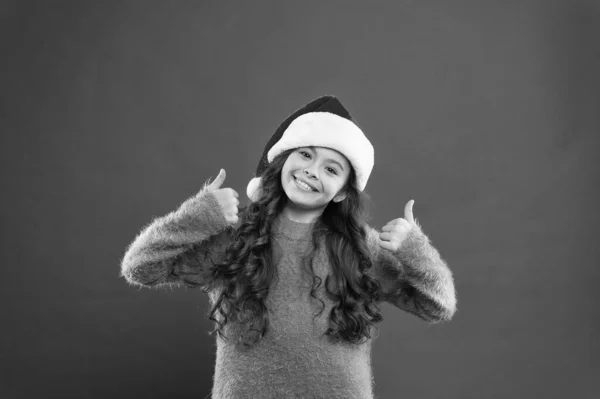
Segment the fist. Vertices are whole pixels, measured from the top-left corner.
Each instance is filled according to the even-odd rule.
[[[399,249],[402,243],[406,238],[409,232],[412,228],[414,224],[414,220],[412,208],[414,204],[414,200],[411,200],[405,205],[404,218],[395,219],[387,223],[382,229],[382,231],[379,236],[380,240],[379,243],[382,248],[395,252]]]
[[[207,191],[210,191],[216,199],[222,210],[225,218],[228,224],[235,224],[238,220],[238,210],[239,202],[238,198],[239,196],[237,192],[231,188],[221,188],[222,185],[226,177],[226,173],[224,169],[221,169],[219,174],[212,183],[207,186]]]

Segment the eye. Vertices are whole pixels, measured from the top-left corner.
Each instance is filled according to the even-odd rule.
[[[328,167],[327,170],[331,171],[329,172],[335,175],[337,175],[338,174],[336,170],[330,167]]]
[[[310,158],[310,154],[308,152],[304,151],[299,151],[299,152],[303,157]]]

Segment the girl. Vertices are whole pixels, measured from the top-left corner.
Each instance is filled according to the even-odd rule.
[[[371,362],[372,331],[383,320],[378,304],[386,301],[431,323],[451,319],[456,310],[456,298],[452,274],[413,216],[413,200],[406,204],[403,217],[392,220],[378,232],[366,223],[363,211],[363,192],[374,163],[373,146],[336,97],[326,96],[314,100],[291,115],[282,123],[268,143],[258,166],[256,176],[248,184],[247,195],[253,202],[240,210],[237,191],[222,187],[226,177],[224,171],[176,210],[151,222],[132,242],[122,260],[121,274],[129,283],[144,286],[179,284],[200,288],[209,295],[211,309],[206,316],[216,324],[217,353],[212,393],[213,399],[232,398],[374,398]]]

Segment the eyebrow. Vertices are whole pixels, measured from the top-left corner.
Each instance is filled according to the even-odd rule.
[[[336,164],[343,170],[341,171],[345,171],[345,170],[341,163],[338,161],[332,158],[328,158],[324,160],[327,162],[328,161]],[[312,151],[316,153],[316,150],[314,146],[309,146],[308,148]]]

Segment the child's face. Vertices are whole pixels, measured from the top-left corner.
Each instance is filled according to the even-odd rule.
[[[302,147],[294,150],[288,157],[282,168],[281,181],[284,190],[291,203],[297,207],[306,210],[316,210],[320,208],[325,208],[331,200],[338,202],[345,198],[345,194],[341,191],[348,179],[351,165],[344,155],[334,150],[322,147]],[[312,187],[307,189],[301,181]]]

